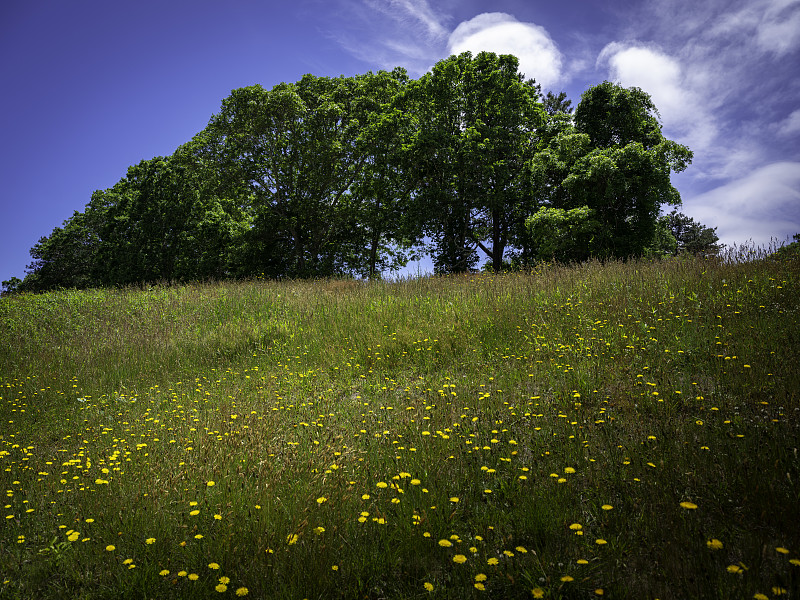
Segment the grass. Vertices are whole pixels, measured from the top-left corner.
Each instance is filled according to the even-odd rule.
[[[0,598],[467,598],[766,598],[800,595],[800,428],[800,261],[771,259],[685,260],[551,266],[527,275],[479,275],[368,283],[347,281],[212,283],[189,286],[21,295],[0,300],[0,478],[4,495],[0,544]]]

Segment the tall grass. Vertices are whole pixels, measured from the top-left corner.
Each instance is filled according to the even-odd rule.
[[[685,260],[549,266],[528,274],[439,277],[368,283],[348,281],[215,283],[136,290],[59,292],[0,300],[0,481],[6,495],[0,539],[0,598],[196,598],[244,595],[259,598],[421,598],[752,597],[800,594],[799,441],[800,262],[751,256],[747,259]]]

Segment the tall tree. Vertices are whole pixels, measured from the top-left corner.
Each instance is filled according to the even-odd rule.
[[[428,233],[435,241],[434,266],[439,272],[459,272],[473,268],[478,258],[476,249],[483,251],[497,272],[501,269],[506,248],[522,222],[525,211],[523,205],[530,197],[528,186],[524,185],[523,166],[535,147],[534,135],[544,116],[535,86],[526,85],[518,71],[518,60],[513,56],[482,52],[475,57],[468,52],[439,62],[411,88],[416,100],[415,170],[418,182],[417,198],[429,216]]]
[[[586,91],[574,113],[574,126],[561,119],[557,133],[550,137],[546,146],[532,162],[532,169],[537,176],[537,188],[545,206],[567,210],[585,207],[589,210],[586,215],[601,224],[590,238],[591,246],[576,255],[623,258],[642,254],[651,244],[656,233],[656,223],[662,205],[680,205],[680,195],[670,182],[670,173],[683,171],[691,161],[692,153],[688,148],[663,137],[657,111],[649,96],[639,88],[625,88],[607,81]]]

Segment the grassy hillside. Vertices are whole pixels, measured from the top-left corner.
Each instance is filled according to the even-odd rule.
[[[560,598],[753,598],[800,595],[800,313],[800,261],[793,259],[726,263],[690,259],[659,263],[633,262],[545,268],[529,275],[481,275],[375,283],[341,281],[232,283],[117,291],[69,291],[0,299],[0,479],[5,496],[0,541],[0,598]]]

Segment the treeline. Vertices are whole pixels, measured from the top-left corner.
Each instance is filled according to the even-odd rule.
[[[670,174],[684,170],[693,158],[690,149],[663,137],[656,109],[646,92],[605,82],[586,91],[574,111],[564,95],[542,94],[539,84],[520,75],[516,57],[483,52],[473,57],[469,52],[442,60],[416,81],[402,69],[335,78],[307,75],[295,83],[283,83],[267,90],[258,85],[234,90],[205,129],[171,155],[142,161],[113,187],[95,192],[83,212],[77,212],[31,249],[33,261],[18,289],[38,291],[61,287],[94,287],[145,282],[250,277],[321,277],[339,275],[369,277],[399,269],[421,253],[430,253],[437,273],[462,272],[475,269],[483,255],[494,270],[548,260],[631,257],[651,252],[678,252],[680,230],[697,226],[712,247],[717,239],[712,231],[677,213],[660,218],[662,205],[680,205],[680,196],[670,182]]]

